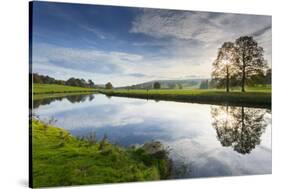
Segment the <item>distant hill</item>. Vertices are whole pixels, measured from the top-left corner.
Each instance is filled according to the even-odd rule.
[[[161,89],[181,89],[179,88],[186,89],[192,89],[199,88],[201,81],[205,80],[207,79],[187,79],[183,80],[156,80],[142,83],[134,85],[129,86],[119,87],[120,89],[124,88],[139,89],[152,89],[155,82],[159,82],[161,86]]]

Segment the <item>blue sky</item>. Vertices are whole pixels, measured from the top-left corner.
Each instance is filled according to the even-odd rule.
[[[119,86],[135,84],[152,80],[169,79],[209,78],[212,70],[211,65],[216,56],[217,50],[224,41],[232,41],[243,35],[252,35],[265,50],[265,57],[271,65],[271,16],[265,16],[215,13],[188,11],[164,10],[155,9],[89,5],[45,2],[33,2],[33,53],[32,58],[33,72],[44,74],[60,79],[67,79],[71,77],[90,79],[99,84],[111,81],[114,86]]]

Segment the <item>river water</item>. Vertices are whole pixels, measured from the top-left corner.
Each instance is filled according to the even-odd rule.
[[[69,131],[72,135],[80,137],[87,136],[94,132],[100,140],[106,134],[109,140],[122,146],[127,147],[133,145],[140,145],[153,140],[161,141],[170,151],[170,156],[174,163],[173,178],[185,178],[246,175],[259,174],[270,174],[272,170],[271,127],[271,110],[255,108],[226,106],[196,104],[192,103],[185,103],[166,101],[159,101],[138,99],[119,97],[110,97],[100,94],[94,94],[90,95],[85,95],[71,96],[54,99],[35,100],[34,105],[33,113],[43,120],[48,121],[53,120],[53,124]]]

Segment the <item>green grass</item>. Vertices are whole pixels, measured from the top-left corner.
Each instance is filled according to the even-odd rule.
[[[33,96],[33,100],[37,100],[48,99],[57,98],[70,96],[83,95],[92,94],[96,93],[91,91],[87,91],[85,92],[80,92],[62,93],[64,92],[60,93],[44,93],[34,94]]]
[[[159,158],[154,155],[149,155],[144,152],[142,148],[129,148],[127,149],[105,142],[101,149],[101,142],[90,143],[89,141],[77,139],[64,130],[44,123],[38,120],[33,119],[31,127],[30,127],[32,135],[32,155],[33,165],[32,169],[33,177],[33,187],[45,187],[58,186],[81,185],[88,184],[109,183],[126,182],[135,181],[158,180],[167,177],[168,173],[167,169],[168,163],[167,156]]]
[[[91,88],[76,87],[72,86],[61,85],[53,84],[33,84],[33,94],[41,94],[62,93],[68,93],[77,92],[75,93],[82,92],[88,92],[95,91],[95,89]]]
[[[203,90],[204,89],[184,90],[160,90],[162,89],[156,90],[137,90],[118,89],[114,90],[100,90],[101,93],[111,96],[116,96],[137,98],[148,99],[163,100],[185,102],[191,102],[209,104],[223,104],[247,106],[260,107],[271,107],[271,89],[251,89],[247,92],[243,93],[237,90],[234,90],[228,93],[223,90],[219,90],[215,89],[213,90],[209,89]]]

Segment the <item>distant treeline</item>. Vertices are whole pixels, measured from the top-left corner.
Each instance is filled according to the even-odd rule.
[[[33,83],[46,84],[56,84],[65,85],[74,86],[90,88],[94,88],[95,86],[94,82],[90,79],[87,82],[86,80],[72,77],[65,81],[63,80],[58,80],[49,76],[40,75],[36,73],[32,74],[29,75],[32,76],[33,80]]]
[[[64,85],[81,87],[88,88],[101,88],[110,89],[114,88],[111,82],[109,82],[103,85],[97,85],[90,79],[89,79],[86,81],[85,79],[81,79],[72,77],[65,81],[66,80],[58,80],[47,75],[42,75],[35,73],[31,74],[29,74],[30,80],[34,82],[32,83],[45,84],[55,84]]]

